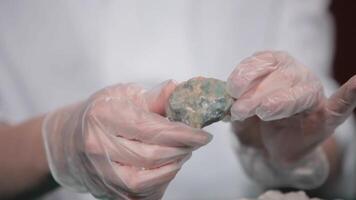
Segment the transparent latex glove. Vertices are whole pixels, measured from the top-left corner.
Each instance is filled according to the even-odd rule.
[[[272,178],[261,180],[262,175],[250,172],[251,176],[261,176],[252,178],[257,179],[261,184],[272,186],[289,186],[310,189],[321,185],[328,176],[328,163],[322,150],[317,147],[334,132],[335,128],[345,121],[355,107],[356,103],[356,77],[352,78],[331,97],[325,98],[320,80],[312,72],[285,52],[275,51],[266,51],[257,53],[241,62],[232,73],[227,81],[228,92],[237,99],[231,109],[233,129],[243,148],[253,148],[254,153],[250,153],[256,159],[243,159],[251,161],[242,163],[247,170],[253,170],[252,164],[268,166],[271,170],[265,170]],[[287,168],[292,173],[296,172],[302,174],[292,174],[288,177]],[[249,152],[246,150],[241,150],[237,152]]]
[[[165,117],[165,105],[170,94],[176,86],[174,82],[168,81],[151,90],[147,91],[135,84],[119,84],[100,90],[84,102],[55,111],[47,116],[43,125],[43,133],[48,161],[54,178],[62,185],[79,191],[92,193],[96,198],[111,199],[161,199],[168,184],[175,176],[186,160],[190,158],[193,151],[211,141],[211,135],[201,130],[191,128],[181,123],[171,122]]]

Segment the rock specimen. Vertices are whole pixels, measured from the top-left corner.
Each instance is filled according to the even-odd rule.
[[[271,190],[269,191],[268,191],[263,194],[256,199],[255,200],[322,200],[318,198],[309,198],[303,191],[286,193],[284,194],[278,191]],[[239,200],[253,200],[255,199],[249,199],[244,198]]]
[[[230,114],[230,108],[234,100],[234,99],[227,94],[226,89],[226,83],[217,79],[212,78],[196,77],[180,84],[170,96],[166,111],[169,119],[173,121],[179,121],[195,128],[201,128],[222,119]]]

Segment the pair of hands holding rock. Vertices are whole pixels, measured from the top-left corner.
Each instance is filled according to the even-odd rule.
[[[343,123],[352,112],[356,105],[356,75],[352,78],[329,98],[325,97],[322,84],[316,75],[285,52],[267,51],[269,52],[259,52],[244,60],[237,66],[228,79],[225,92],[221,94],[220,90],[225,86],[225,82],[214,79],[204,78],[194,78],[178,86],[171,96],[167,110],[168,118],[186,123],[191,126],[199,128],[228,116],[232,123],[234,131],[243,144],[262,149],[274,160],[284,162],[291,162],[305,155],[331,135],[338,126]],[[203,88],[210,84],[209,91]]]
[[[53,176],[60,184],[81,191],[88,191],[98,198],[123,199],[161,199],[168,184],[175,176],[185,161],[189,159],[193,151],[206,144],[211,140],[212,136],[200,128],[224,118],[232,122],[233,129],[242,144],[263,151],[265,158],[287,165],[299,160],[313,150],[334,132],[335,128],[339,125],[350,115],[356,104],[356,78],[353,78],[343,86],[330,98],[325,97],[321,83],[313,73],[285,52],[268,51],[257,53],[242,61],[231,74],[226,83],[215,79],[196,78],[180,84],[168,81],[153,89],[148,91],[135,84],[118,84],[99,91],[84,102],[58,110],[48,115],[43,126],[44,138],[46,145],[47,155]]]

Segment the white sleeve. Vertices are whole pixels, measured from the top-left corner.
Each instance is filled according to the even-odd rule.
[[[24,82],[22,82],[22,79],[19,73],[16,72],[7,61],[6,55],[2,54],[2,50],[0,45],[0,121],[3,121],[13,123],[19,122],[27,118],[25,116],[29,116],[31,112],[31,107],[27,97],[25,89],[23,86]]]
[[[5,87],[6,87],[5,85],[2,77],[5,76],[3,64],[0,56],[0,123],[9,121],[8,117],[8,113],[6,109],[6,102],[5,95],[3,89]]]
[[[1,98],[1,93],[0,95],[0,124],[2,122],[6,122],[7,120],[6,121],[6,116],[3,106]]]

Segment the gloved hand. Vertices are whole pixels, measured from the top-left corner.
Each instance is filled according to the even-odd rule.
[[[228,80],[228,92],[237,99],[231,109],[234,131],[238,137],[241,144],[240,157],[246,171],[255,179],[267,186],[286,186],[310,189],[321,185],[328,176],[328,161],[319,145],[334,132],[335,128],[342,123],[350,115],[356,104],[356,77],[353,78],[336,92],[331,98],[327,99],[324,95],[321,83],[317,77],[308,69],[285,52],[275,51],[266,51],[257,53],[241,62],[232,73]]]
[[[96,93],[84,102],[55,111],[47,116],[43,125],[43,135],[45,143],[47,156],[51,171],[55,179],[62,185],[79,191],[92,193],[96,198],[115,199],[161,199],[168,184],[175,176],[186,160],[190,158],[193,151],[211,141],[211,135],[201,130],[190,128],[182,123],[170,122],[165,116],[165,105],[170,94],[176,86],[171,80],[149,91],[135,84],[120,84],[106,88]]]

